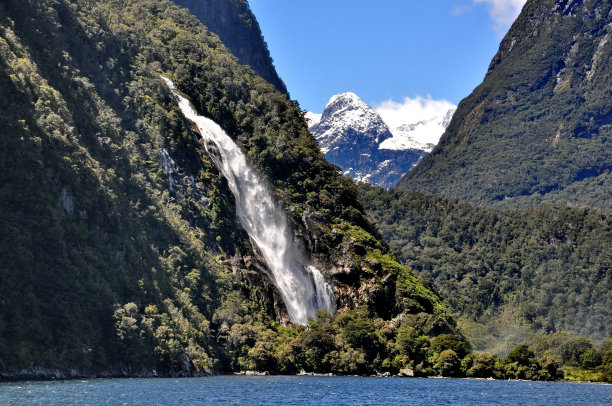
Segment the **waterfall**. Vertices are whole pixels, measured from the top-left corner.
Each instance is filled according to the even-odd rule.
[[[306,324],[309,317],[315,317],[317,310],[325,310],[332,314],[335,312],[335,301],[332,289],[326,282],[321,272],[312,265],[310,260],[304,257],[304,250],[295,243],[285,213],[276,203],[272,192],[249,163],[246,156],[222,128],[213,121],[197,114],[187,99],[178,93],[172,81],[162,76],[162,78],[174,94],[185,117],[196,124],[203,138],[205,147],[214,163],[227,180],[230,188],[235,197],[237,215],[242,226],[259,249],[270,271],[273,282],[280,293],[292,322],[299,324]]]

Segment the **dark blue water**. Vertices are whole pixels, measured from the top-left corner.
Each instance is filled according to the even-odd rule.
[[[293,405],[311,404],[316,405],[379,405],[383,404],[438,405],[612,405],[612,385],[596,384],[436,379],[277,376],[266,377],[221,376],[215,377],[184,379],[110,379],[75,381],[0,383],[0,405],[200,405],[215,404],[268,405],[272,404]]]

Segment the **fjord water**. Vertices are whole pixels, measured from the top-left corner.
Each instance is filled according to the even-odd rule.
[[[292,322],[305,325],[310,317],[315,317],[317,310],[325,310],[332,314],[336,311],[333,292],[318,269],[311,264],[304,250],[294,240],[284,212],[276,203],[272,192],[249,163],[244,153],[225,132],[222,128],[213,121],[197,114],[187,99],[178,93],[172,81],[162,77],[177,98],[181,110],[186,117],[197,125],[205,146],[214,163],[227,180],[236,201],[236,211],[241,224],[260,251],[271,273],[271,278],[281,294]]]
[[[34,382],[0,383],[0,405],[135,405],[196,405],[219,404],[261,405],[300,405],[304,404],[323,405],[365,404],[370,405],[444,405],[608,405],[612,404],[612,385],[544,382],[437,379],[335,377],[286,376],[218,376],[202,378],[165,379],[105,379],[84,381]]]

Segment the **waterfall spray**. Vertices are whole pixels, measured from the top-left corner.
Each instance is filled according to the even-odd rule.
[[[335,301],[332,289],[326,282],[322,274],[301,254],[304,250],[295,244],[285,213],[276,203],[271,191],[248,161],[244,153],[225,132],[222,128],[213,121],[197,114],[187,99],[177,92],[173,82],[162,76],[163,79],[174,94],[185,117],[196,124],[203,138],[205,147],[214,163],[227,180],[236,201],[236,209],[239,221],[259,249],[270,271],[273,281],[285,303],[291,321],[298,324],[306,324],[309,317],[315,317],[317,310],[325,310],[333,314],[335,310]]]

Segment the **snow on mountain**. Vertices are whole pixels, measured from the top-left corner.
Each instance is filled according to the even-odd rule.
[[[423,157],[432,151],[449,123],[456,108],[452,103],[424,98],[405,99],[403,103],[385,102],[375,110],[360,99],[354,92],[339,93],[331,98],[322,114],[307,112],[306,117],[311,131],[317,140],[328,160],[342,169],[344,174],[356,180],[384,187],[393,187],[401,176],[418,164]]]
[[[415,123],[400,125],[391,129],[393,137],[382,142],[379,146],[380,149],[398,150],[413,149],[420,149],[429,152],[431,152],[439,140],[444,131],[449,124],[456,108],[450,108],[444,115],[422,120]]]
[[[348,92],[338,94],[332,97],[325,108],[320,120],[311,129],[325,154],[347,147],[352,149],[355,140],[360,144],[356,148],[361,150],[365,147],[376,147],[384,140],[392,137],[391,132],[378,114],[354,93]],[[351,133],[361,135],[360,139],[356,140],[354,136],[350,136]]]
[[[322,115],[323,114],[312,113],[314,112],[307,111],[305,115],[309,128],[320,122]]]
[[[307,113],[310,129],[320,145],[328,160],[342,169],[344,174],[357,180],[385,187],[393,187],[400,177],[420,161],[427,153],[423,148],[380,148],[384,143],[396,137],[378,113],[359,98],[356,94],[349,92],[339,94],[332,97],[320,116],[312,113]]]

